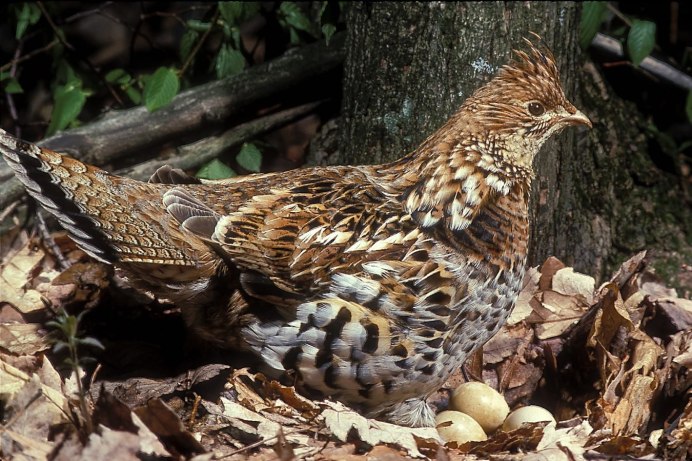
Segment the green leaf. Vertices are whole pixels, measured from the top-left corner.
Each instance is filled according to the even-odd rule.
[[[215,65],[216,74],[218,79],[235,75],[241,72],[245,65],[245,59],[239,51],[231,48],[227,45],[223,45],[220,50],[216,58]]]
[[[145,81],[143,96],[146,107],[151,112],[159,109],[169,104],[179,91],[180,84],[179,79],[176,73],[173,69],[165,67],[161,67]]]
[[[220,2],[218,5],[221,15],[225,22],[230,25],[238,25],[243,15],[243,3],[239,1],[232,1],[228,2]]]
[[[329,6],[329,2],[327,1],[322,1],[319,10],[318,16],[321,20],[322,19]]]
[[[321,29],[327,45],[329,45],[329,42],[336,30],[336,26],[333,24],[323,24]]]
[[[598,31],[603,20],[607,7],[607,3],[602,1],[587,1],[582,4],[582,10],[581,14],[579,42],[582,49],[587,49]]]
[[[47,130],[47,135],[51,135],[59,131],[63,130],[78,117],[85,103],[87,94],[80,86],[68,85],[57,87],[54,96],[54,104],[51,116],[51,120]]]
[[[16,94],[23,93],[23,90],[16,78],[12,77],[4,83],[4,91],[8,94]]]
[[[132,78],[124,69],[119,68],[109,71],[105,76],[105,80],[110,83],[116,83],[122,85],[124,85],[130,82]]]
[[[224,22],[230,26],[237,26],[260,11],[260,3],[258,2],[230,1],[232,2],[219,2],[219,10],[224,21]]]
[[[56,341],[53,346],[52,351],[57,354],[64,350],[68,347],[67,343],[63,341]]]
[[[692,123],[692,89],[690,92],[689,90],[686,100],[685,110],[689,122]]]
[[[103,350],[105,347],[98,339],[91,337],[85,337],[83,338],[77,338],[76,340],[78,344],[95,348]]]
[[[61,59],[58,63],[57,67],[55,80],[62,83],[66,86],[70,86],[81,87],[82,83],[82,80],[69,63],[65,59]]]
[[[285,1],[280,4],[279,11],[284,18],[285,22],[292,28],[304,31],[314,35],[313,31],[314,29],[312,24],[308,18],[296,3]]]
[[[199,36],[198,32],[189,28],[183,35],[181,39],[179,52],[181,60],[184,61],[188,58]]]
[[[211,24],[210,23],[197,20],[188,20],[186,24],[188,28],[194,31],[199,32],[205,32],[211,28]]]
[[[37,23],[41,16],[41,10],[35,3],[31,2],[22,3],[21,9],[16,12],[17,18],[17,23],[15,35],[15,39],[21,39],[29,26]]]
[[[237,176],[236,172],[218,159],[214,159],[200,168],[196,175],[196,177],[204,179],[224,179],[232,177]]]
[[[637,66],[649,55],[655,46],[656,30],[656,24],[650,21],[639,20],[635,19],[632,23],[627,40],[627,47],[629,56],[633,63]]]
[[[256,172],[260,171],[262,159],[262,153],[253,143],[244,143],[236,157],[236,160],[240,166],[249,171]]]
[[[241,36],[240,31],[237,27],[233,27],[230,31],[230,35],[233,41],[235,48],[236,49],[240,50],[242,45],[241,40]]]
[[[300,38],[298,34],[296,29],[291,27],[289,30],[290,41],[291,45],[296,45],[300,44]]]
[[[142,102],[142,97],[141,93],[138,89],[133,86],[127,86],[124,90],[126,94],[134,104],[138,105]]]

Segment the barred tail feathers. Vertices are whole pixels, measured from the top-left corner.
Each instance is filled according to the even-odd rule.
[[[123,262],[136,262],[183,265],[192,265],[192,260],[185,250],[172,242],[178,225],[167,226],[167,215],[156,219],[155,213],[163,213],[163,208],[151,192],[157,192],[161,185],[150,185],[112,175],[107,172],[74,159],[13,137],[0,129],[0,152],[30,194],[48,211],[55,216],[77,244],[92,257],[106,263]]]

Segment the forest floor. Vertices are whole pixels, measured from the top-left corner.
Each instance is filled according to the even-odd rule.
[[[7,459],[91,460],[96,459],[267,459],[390,460],[415,458],[454,459],[688,459],[692,451],[692,301],[662,284],[648,266],[645,252],[634,256],[607,282],[597,287],[594,280],[551,258],[528,272],[523,290],[508,323],[484,348],[467,362],[464,372],[469,379],[483,381],[501,392],[512,409],[534,403],[551,411],[558,423],[532,423],[510,432],[496,431],[486,441],[444,445],[434,428],[409,429],[365,418],[338,402],[309,400],[285,386],[241,366],[245,358],[204,347],[187,338],[178,309],[170,303],[130,290],[110,267],[90,260],[62,232],[51,234],[46,246],[17,226],[0,245],[5,251],[0,273],[0,455]],[[432,399],[440,411],[447,408],[449,393],[465,379],[459,374]],[[690,277],[689,268],[681,268],[681,276]],[[56,252],[65,257],[61,264],[54,258]]]

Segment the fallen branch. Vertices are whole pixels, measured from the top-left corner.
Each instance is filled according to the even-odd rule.
[[[129,168],[118,170],[117,174],[144,181],[148,179],[152,173],[162,166],[169,165],[175,168],[186,169],[196,168],[213,159],[228,149],[248,141],[255,137],[291,122],[311,112],[318,106],[320,102],[315,102],[289,109],[254,120],[237,126],[217,136],[211,136],[190,144],[177,147],[175,156],[165,159],[154,159],[141,163]]]
[[[249,69],[233,77],[194,87],[176,96],[170,105],[155,112],[149,112],[143,107],[111,112],[101,120],[58,134],[39,143],[45,147],[67,153],[81,160],[97,165],[102,165],[140,151],[150,150],[172,140],[185,138],[201,139],[211,126],[218,126],[251,105],[292,87],[308,78],[324,74],[340,65],[344,58],[344,33],[333,36],[328,47],[324,42],[308,45],[287,53],[281,57]],[[4,162],[0,162],[0,210],[19,197],[24,190]]]
[[[648,56],[640,63],[639,67],[649,72],[659,78],[686,90],[692,90],[692,77],[674,67],[669,64],[651,56]],[[624,59],[625,55],[622,44],[617,39],[598,32],[591,44],[593,47],[617,58]]]

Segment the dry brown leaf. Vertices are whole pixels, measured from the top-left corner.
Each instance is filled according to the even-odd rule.
[[[276,443],[272,447],[276,453],[280,461],[291,461],[295,459],[296,455],[292,447],[286,439],[284,435],[283,431],[280,426],[279,430]]]
[[[428,444],[441,443],[439,436],[435,428],[410,428],[379,421],[368,419],[355,412],[339,402],[324,401],[320,403],[325,407],[322,413],[327,429],[338,439],[343,442],[347,441],[354,431],[361,440],[370,445],[388,444],[400,447],[411,456],[421,458],[427,457],[421,451],[417,440],[423,440]]]
[[[601,309],[598,311],[587,342],[587,347],[595,347],[598,345],[603,349],[607,350],[617,335],[622,335],[624,331],[628,332],[633,330],[634,326],[619,294],[619,290],[615,284],[610,283],[603,286],[599,292],[599,298],[603,301]]]
[[[186,457],[190,457],[196,454],[200,454],[205,452],[204,448],[185,427],[179,418],[171,408],[159,399],[150,399],[145,406],[139,407],[133,411],[141,420],[164,444],[166,449],[172,453],[179,453]]]
[[[529,317],[529,321],[536,324],[536,336],[542,340],[560,336],[568,329],[579,320],[586,310],[587,305],[576,296],[565,295],[551,290],[542,293],[541,297],[542,305],[542,309],[538,308],[534,309],[534,313]],[[540,321],[536,319],[540,316]]]
[[[4,303],[8,303],[24,314],[35,312],[41,310],[45,307],[39,292],[29,286],[32,276],[39,267],[46,254],[41,250],[34,250],[29,242],[28,244],[6,261],[0,274],[0,304]]]
[[[105,391],[100,393],[92,414],[93,423],[102,428],[108,428],[113,430],[124,431],[138,435],[139,452],[155,458],[171,456],[158,438],[130,408],[123,402],[108,392]]]
[[[119,399],[132,406],[144,405],[149,399],[164,396],[177,391],[189,390],[194,385],[211,379],[230,367],[223,364],[207,364],[172,377],[156,378],[134,377],[119,381],[98,381],[103,388]],[[91,389],[92,397],[99,398],[100,386],[96,386]]]
[[[13,444],[3,444],[2,454],[10,459],[24,450],[34,450],[38,453],[43,452],[49,442],[49,437],[51,426],[66,422],[66,400],[58,391],[42,383],[38,374],[29,376],[7,364],[0,363],[0,380],[2,388],[11,381],[15,385],[21,383],[21,387],[10,394],[9,398],[2,398],[6,401],[5,408],[6,422],[3,432],[12,431],[11,438],[17,443]],[[45,459],[45,457],[39,457],[36,459]]]
[[[615,458],[616,459],[626,456],[628,458],[636,457],[636,459],[651,459],[650,455],[652,454],[653,448],[647,441],[635,436],[612,436],[602,440],[595,448],[595,451],[603,454],[609,459]]]
[[[535,452],[527,454],[523,459],[530,461],[562,461],[585,460],[584,453],[591,434],[594,431],[587,421],[583,421],[576,426],[557,429],[554,424],[548,424],[544,429],[543,436],[536,448]]]
[[[47,283],[38,284],[36,287],[53,306],[59,306],[64,308],[71,305],[90,307],[98,303],[104,289],[109,285],[112,268],[108,265],[96,262],[87,262],[85,263],[76,263],[60,273]]]
[[[611,429],[615,436],[629,436],[638,434],[645,429],[651,417],[652,407],[661,387],[661,381],[656,377],[657,365],[664,352],[651,338],[634,325],[614,283],[603,285],[599,293],[601,309],[598,311],[587,342],[587,346],[594,348],[598,359],[601,381],[602,397],[589,407],[592,417],[598,415],[599,424]]]
[[[0,324],[0,347],[15,355],[29,355],[44,351],[51,347],[44,331],[42,325],[33,323],[26,324],[14,323],[12,324]]]
[[[657,384],[654,377],[646,376],[634,376],[627,386],[625,393],[618,401],[612,413],[608,414],[609,423],[612,430],[615,435],[631,435],[636,434],[645,427],[649,420],[651,415],[651,407],[652,398],[657,388]]]
[[[518,351],[522,344],[526,344],[530,343],[533,337],[533,333],[527,325],[523,324],[518,324],[513,326],[505,326],[487,343],[483,346],[483,360],[485,364],[496,364],[510,357],[516,356]]]
[[[230,422],[234,423],[234,427],[241,427],[235,423],[239,422],[243,424],[244,430],[249,434],[257,437],[257,441],[261,441],[266,445],[271,446],[275,444],[280,430],[282,428],[281,424],[272,421],[261,414],[249,409],[242,405],[225,398],[221,396],[222,415]],[[309,437],[300,433],[286,431],[283,436],[290,442],[303,446],[308,445]]]
[[[115,431],[103,426],[100,426],[97,433],[90,434],[88,441],[78,458],[73,458],[79,461],[106,460],[140,461],[140,459],[137,455],[140,449],[140,438],[136,435],[128,432],[120,431]]]
[[[468,442],[460,446],[459,449],[462,453],[466,453],[484,455],[496,455],[503,452],[514,451],[526,452],[534,450],[542,438],[544,428],[547,423],[541,422],[539,423],[529,423],[523,424],[520,428],[507,432],[499,430],[490,436],[486,441],[474,442]]]
[[[588,305],[592,303],[595,289],[595,279],[590,276],[576,272],[570,266],[557,271],[553,277],[552,282],[552,290],[565,295],[582,296]]]
[[[558,259],[553,256],[551,256],[544,262],[540,269],[541,275],[539,281],[539,290],[544,291],[548,290],[552,288],[552,279],[555,273],[561,269],[566,268],[565,264]]]
[[[246,407],[255,411],[259,411],[268,407],[268,403],[258,394],[258,390],[261,386],[257,383],[256,375],[250,372],[247,368],[235,370],[229,379],[226,388],[234,390],[236,393],[238,402],[242,403]]]
[[[687,331],[679,333],[680,337],[679,348],[676,352],[672,360],[675,364],[681,367],[687,368],[688,370],[692,370],[692,329]]]
[[[680,331],[692,329],[692,301],[681,298],[664,297],[655,299],[654,305],[659,312],[666,317],[668,322],[675,331]]]
[[[12,455],[17,457],[13,459],[21,459],[20,455],[27,460],[46,460],[54,448],[53,444],[46,441],[37,439],[33,437],[29,437],[6,426],[2,430],[3,443],[0,455],[7,456],[9,460]]]
[[[638,289],[639,291],[653,299],[670,298],[678,298],[677,291],[673,288],[667,287],[661,279],[657,275],[647,271],[644,271],[637,281]]]
[[[8,408],[16,393],[30,383],[40,379],[38,374],[29,375],[0,359],[0,396],[7,401]],[[67,410],[67,401],[65,397],[59,389],[43,383],[39,383],[41,388],[35,391],[41,394],[59,410],[62,409]],[[44,362],[49,361],[44,358]]]
[[[516,324],[527,318],[531,314],[532,310],[530,303],[531,300],[538,291],[538,283],[541,275],[536,267],[531,267],[526,271],[523,282],[523,287],[516,300],[515,306],[506,323],[506,325],[511,326]]]
[[[647,251],[642,251],[624,262],[611,278],[610,283],[614,283],[617,287],[624,288],[628,280],[635,274],[641,271],[646,265],[646,261]],[[629,293],[625,293],[625,298],[629,297]]]
[[[307,418],[315,416],[319,411],[318,406],[312,401],[296,393],[295,388],[291,387],[285,386],[274,380],[268,380],[263,377],[264,380],[263,385],[263,393],[270,398],[279,398],[284,402],[294,409],[304,413]]]

